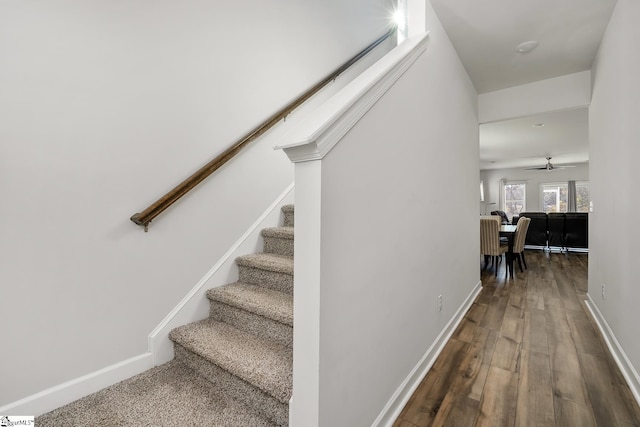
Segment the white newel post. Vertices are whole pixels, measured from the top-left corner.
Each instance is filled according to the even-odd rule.
[[[297,163],[295,169],[295,181],[299,192],[295,199],[295,224],[296,230],[294,276],[294,320],[293,383],[294,395],[290,403],[289,426],[317,427],[319,416],[319,373],[320,326],[321,244],[321,159],[312,161]]]
[[[322,159],[368,111],[418,58],[426,50],[428,42],[428,31],[410,37],[369,68],[321,106],[300,118],[299,124],[288,136],[286,144],[275,148],[284,150],[291,161],[295,163],[295,223],[294,310],[293,389],[289,425],[293,427],[317,427],[321,425],[319,403],[321,383],[320,336],[322,293],[321,260],[322,226]]]

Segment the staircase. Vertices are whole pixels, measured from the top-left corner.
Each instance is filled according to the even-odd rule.
[[[293,251],[294,241],[293,218],[293,205],[283,206],[284,222],[282,227],[263,229],[262,234],[264,241],[264,252],[240,257],[236,259],[239,270],[239,281],[208,291],[207,296],[210,301],[210,316],[206,319],[176,328],[169,336],[174,343],[175,359],[211,382],[213,387],[224,389],[230,397],[243,403],[278,425],[288,425],[288,403],[291,396],[292,381],[293,303]]]
[[[171,331],[170,338],[174,344],[175,356],[174,360],[36,418],[36,424],[42,427],[65,425],[72,426],[104,426],[197,425],[217,427],[258,427],[288,426],[288,405],[292,390],[293,294],[293,279],[294,213],[292,204],[281,208],[284,215],[283,226],[261,230],[264,241],[263,252],[239,257],[235,260],[239,268],[239,281],[206,292],[210,303],[209,318],[179,327]]]

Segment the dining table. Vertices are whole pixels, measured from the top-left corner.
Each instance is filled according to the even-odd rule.
[[[513,250],[514,238],[517,227],[517,225],[504,224],[500,226],[499,237],[506,237],[508,242],[508,250],[506,254],[506,259],[508,270],[508,274],[510,278],[513,278],[513,261],[514,257]]]

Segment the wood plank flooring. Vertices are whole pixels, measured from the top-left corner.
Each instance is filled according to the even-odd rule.
[[[499,265],[498,277],[490,270],[482,272],[483,290],[396,421],[393,427],[456,426],[533,426],[590,427],[640,426],[640,410],[588,313],[584,303],[587,286],[588,255],[572,253],[567,254],[526,251],[528,269],[521,273],[515,264],[515,279],[506,280],[503,262]]]

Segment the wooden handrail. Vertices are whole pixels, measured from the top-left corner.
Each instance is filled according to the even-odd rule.
[[[367,54],[394,34],[398,28],[394,27],[325,78],[312,87],[299,97],[270,117],[265,121],[197,171],[140,213],[136,213],[130,218],[134,223],[143,227],[147,232],[149,223],[157,216],[231,159],[250,143],[262,135],[281,120],[286,118],[290,113],[319,91]]]

